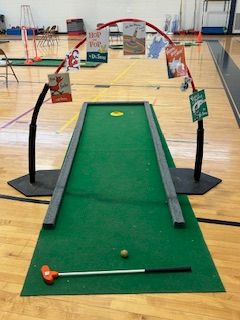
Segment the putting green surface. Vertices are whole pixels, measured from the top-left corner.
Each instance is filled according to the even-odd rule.
[[[153,143],[143,103],[138,105],[110,103],[105,105],[89,104],[86,115],[83,128],[61,203],[55,229],[50,231],[42,228],[21,295],[85,294],[118,293],[171,292],[206,292],[225,291],[203,238],[187,196],[178,196],[186,223],[186,227],[181,229],[173,228],[172,222],[157,162]],[[45,264],[60,272],[126,269],[156,268],[186,266],[192,266],[192,272],[186,273],[154,274],[135,274],[57,278],[52,286],[45,284],[41,277],[40,268]],[[172,159],[163,136],[159,128],[159,131],[169,166],[174,166]],[[127,249],[130,256],[126,259],[120,257],[121,249]],[[111,112],[123,112],[122,116],[117,117],[111,116]]]
[[[197,46],[200,44],[195,41],[172,41],[177,45],[192,46]]]
[[[24,63],[26,59],[24,58],[9,58],[9,59],[12,63],[13,66],[26,66],[51,67],[58,67],[61,63],[64,60],[62,59],[47,59],[43,58],[41,61],[35,62],[29,65],[30,64],[24,64]],[[99,65],[100,65],[100,63],[92,62],[88,62],[84,60],[83,59],[80,63],[80,66],[83,67],[95,67]]]
[[[114,49],[123,49],[123,44],[117,44],[113,45],[109,45],[109,48]]]

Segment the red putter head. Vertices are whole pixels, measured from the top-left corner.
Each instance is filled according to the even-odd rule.
[[[50,266],[44,265],[41,268],[41,273],[44,281],[48,284],[52,284],[54,283],[54,279],[58,278],[59,274],[57,271],[53,271],[48,267]]]

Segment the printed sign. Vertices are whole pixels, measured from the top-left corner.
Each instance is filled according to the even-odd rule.
[[[168,41],[163,39],[162,37],[158,36],[154,36],[151,42],[148,46],[148,52],[147,57],[153,59],[158,59],[160,56],[160,54],[164,48],[168,45]]]
[[[185,59],[184,46],[182,45],[168,45],[165,50],[166,54],[167,67],[168,71],[168,77],[171,78],[179,77],[184,76],[187,74],[187,69]]]
[[[205,94],[204,90],[200,90],[202,91],[197,91],[190,95],[189,97],[191,108],[193,122],[198,121],[202,119],[207,116],[208,116],[208,111]]]
[[[73,49],[68,53],[66,54],[65,63],[65,68],[67,72],[70,71],[74,70],[78,70],[80,69],[80,65],[79,50],[77,49]]]
[[[99,30],[91,31],[87,33],[87,61],[94,62],[98,62],[107,63],[108,61],[108,56],[109,36],[109,31],[106,29],[102,30]]]
[[[144,55],[145,53],[145,49],[146,27],[145,22],[133,22],[131,23],[123,23],[123,45],[124,55]]]
[[[53,103],[68,102],[72,101],[71,89],[70,82],[69,73],[61,73],[57,74],[52,74],[48,75],[49,82],[49,86],[52,100]]]

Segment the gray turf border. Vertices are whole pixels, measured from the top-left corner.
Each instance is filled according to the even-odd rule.
[[[55,226],[61,201],[71,169],[74,157],[82,131],[87,110],[89,105],[126,105],[126,101],[116,101],[114,102],[86,102],[84,103],[77,122],[70,144],[65,157],[57,183],[55,188],[53,194],[50,204],[43,222],[43,229],[53,229]],[[145,101],[130,101],[131,105],[137,105],[142,104],[144,105],[154,145],[158,163],[168,201],[168,203],[173,222],[174,227],[184,226],[185,222],[182,213],[180,205],[178,201],[176,193],[170,173],[162,146],[149,103]]]
[[[145,102],[145,109],[150,128],[151,133],[154,144],[157,160],[160,171],[162,178],[164,187],[166,194],[171,215],[174,227],[182,227],[185,225],[185,221],[182,212],[177,196],[175,188],[172,179],[165,155],[156,125],[155,124],[151,109],[149,104]]]
[[[45,217],[43,223],[43,229],[51,229],[55,227],[55,225],[58,213],[62,198],[71,168],[74,157],[82,130],[84,122],[87,109],[87,103],[84,103],[81,110],[71,141],[63,163],[57,183],[53,193],[51,201]]]

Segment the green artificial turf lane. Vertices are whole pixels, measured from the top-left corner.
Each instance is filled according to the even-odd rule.
[[[127,104],[123,105],[104,106],[98,105],[88,107],[83,129],[61,204],[56,227],[52,230],[41,230],[40,234],[21,295],[85,294],[163,292],[208,292],[225,291],[203,238],[191,207],[186,196],[179,196],[187,227],[180,229],[173,228],[170,212],[166,203],[166,198],[156,159],[153,143],[143,105],[133,106]],[[102,270],[156,268],[184,266],[192,266],[192,273],[150,274],[138,274],[58,278],[53,285],[48,285],[41,279],[40,267],[45,264],[60,272]],[[173,167],[173,162],[165,141],[159,129],[169,165]],[[120,249],[127,249],[130,256],[126,259],[120,258]],[[123,111],[125,116],[119,117],[109,116],[111,111]]]
[[[109,48],[114,49],[123,49],[123,44],[116,44],[112,45],[109,45]]]
[[[200,44],[195,41],[174,41],[173,40],[174,44],[178,45],[191,46],[197,46]]]
[[[9,58],[13,66],[29,66],[48,67],[58,67],[61,63],[64,60],[62,59],[47,59],[43,58],[41,61],[35,62],[29,65],[30,64],[24,64],[24,63],[26,59],[20,58]],[[82,60],[80,63],[80,67],[95,67],[99,65],[100,63],[93,62],[89,62]]]

